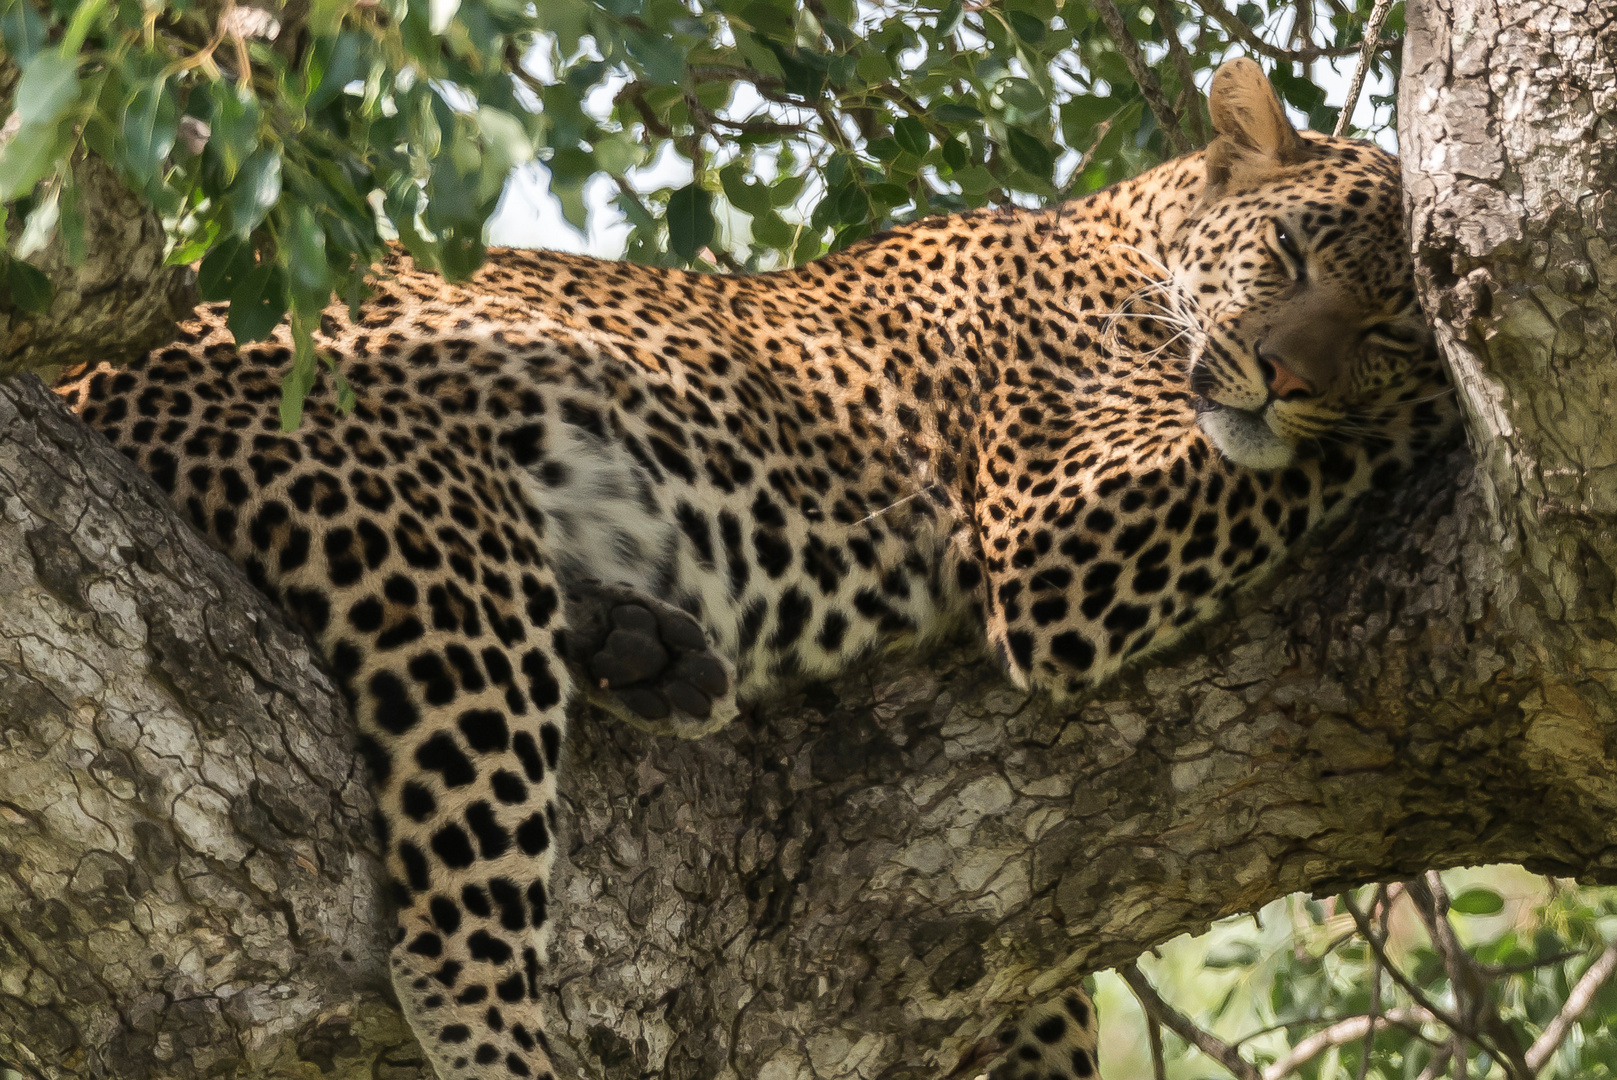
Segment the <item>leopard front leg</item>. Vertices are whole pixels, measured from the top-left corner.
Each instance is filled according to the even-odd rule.
[[[657,734],[670,734],[697,739],[722,728],[737,715],[732,665],[713,648],[709,636],[698,621],[683,610],[632,589],[583,579],[568,583],[563,591],[568,624],[565,649],[568,660],[579,670],[588,700],[636,727]]]

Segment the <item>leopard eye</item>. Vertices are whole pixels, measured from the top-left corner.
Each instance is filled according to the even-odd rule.
[[[1300,283],[1306,279],[1307,273],[1306,261],[1300,245],[1292,232],[1284,222],[1277,220],[1273,223],[1274,244],[1292,280]]]

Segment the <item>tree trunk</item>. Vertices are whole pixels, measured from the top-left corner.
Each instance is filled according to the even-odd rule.
[[[700,743],[652,738],[590,713],[574,724],[564,776],[569,856],[554,885],[561,911],[550,969],[554,1039],[565,1070],[606,1077],[940,1077],[1017,1007],[1164,940],[1295,890],[1323,891],[1433,868],[1505,860],[1591,882],[1617,882],[1614,597],[1617,434],[1597,422],[1609,408],[1617,260],[1608,246],[1617,158],[1612,102],[1617,23],[1592,3],[1412,2],[1401,132],[1426,302],[1457,371],[1479,465],[1463,450],[1435,462],[1390,500],[1361,506],[1343,536],[1310,552],[1203,638],[1065,709],[1015,692],[970,650],[880,662],[772,705]],[[340,705],[288,626],[164,510],[155,489],[59,411],[36,383],[0,384],[0,986],[0,1058],[43,1077],[420,1076],[413,1047],[385,999],[380,891]]]

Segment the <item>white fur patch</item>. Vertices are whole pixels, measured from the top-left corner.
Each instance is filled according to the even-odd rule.
[[[1291,463],[1294,457],[1293,447],[1276,433],[1265,420],[1249,412],[1217,405],[1198,413],[1197,420],[1202,430],[1223,454],[1238,465],[1263,470],[1283,468]]]
[[[658,505],[656,489],[649,476],[618,441],[596,439],[567,423],[552,424],[544,453],[554,475],[549,483],[522,469],[519,478],[525,497],[546,515],[546,543],[560,578],[587,577],[632,588],[654,596],[662,596],[672,575],[676,535],[671,515]]]

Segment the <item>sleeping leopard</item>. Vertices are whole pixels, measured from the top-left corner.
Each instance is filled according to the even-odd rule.
[[[190,520],[305,626],[349,694],[379,805],[398,918],[391,974],[402,1008],[440,1080],[552,1076],[540,1014],[566,705],[580,695],[640,726],[696,738],[730,721],[738,707],[890,649],[973,632],[1019,687],[1072,696],[1177,640],[1363,491],[1386,484],[1454,427],[1444,374],[1416,307],[1395,159],[1369,143],[1294,131],[1257,63],[1234,59],[1217,71],[1208,102],[1217,136],[1209,146],[1083,199],[1042,210],[997,209],[917,221],[797,268],[747,276],[704,275],[551,253],[496,250],[469,284],[450,284],[396,255],[356,319],[333,307],[318,338],[357,395],[345,413],[329,380],[313,388],[299,430],[282,432],[278,410],[290,336],[238,348],[219,306],[202,308],[173,344],[124,369],[78,372],[57,388],[84,418],[149,473]],[[1074,989],[1034,1009],[970,1069],[1008,1080],[1093,1076],[1096,1024],[1087,999]]]

